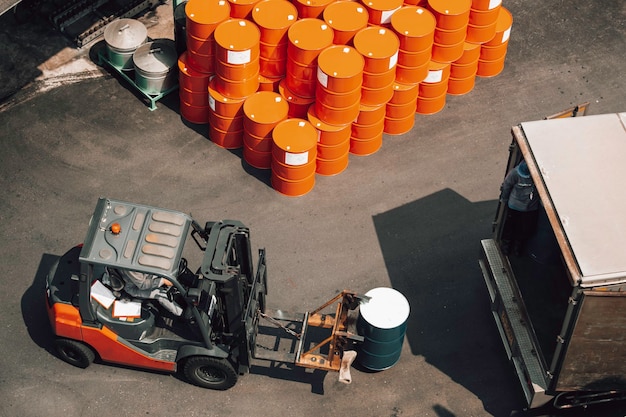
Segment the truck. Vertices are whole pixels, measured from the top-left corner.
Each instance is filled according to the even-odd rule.
[[[536,226],[524,248],[517,254],[508,254],[503,248],[503,229],[507,220],[507,204],[500,202],[496,211],[492,237],[481,241],[480,265],[488,293],[491,310],[507,355],[519,380],[527,405],[531,409],[545,405],[561,409],[626,399],[626,257],[624,253],[626,242],[626,194],[623,186],[626,182],[626,113],[586,115],[586,105],[568,110],[543,120],[525,122],[512,127],[512,140],[505,174],[525,160],[540,201]]]
[[[206,222],[203,226],[184,212],[102,197],[98,200],[83,243],[71,248],[52,265],[46,279],[46,305],[54,336],[55,350],[61,359],[80,368],[86,368],[95,360],[142,369],[178,373],[192,384],[208,389],[225,390],[235,385],[239,376],[249,372],[255,359],[291,364],[315,370],[338,371],[342,382],[350,383],[350,366],[356,355],[354,347],[364,340],[355,327],[357,306],[369,298],[346,289],[315,310],[296,314],[266,307],[268,287],[265,249],[261,248],[254,268],[249,229],[239,221],[229,220]],[[185,310],[179,316],[153,298],[138,298],[130,294],[124,275],[127,270],[169,282],[163,289],[166,299]],[[192,270],[185,254],[195,257],[201,264],[197,269]]]

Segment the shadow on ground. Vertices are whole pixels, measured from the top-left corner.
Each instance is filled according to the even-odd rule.
[[[503,367],[509,367],[489,309],[488,297],[478,264],[480,240],[490,235],[496,201],[472,203],[451,189],[444,190],[378,215],[373,219],[392,286],[406,296],[412,309],[407,324],[406,338],[414,355],[424,357],[427,362],[476,395],[483,403],[485,410],[496,416],[508,415],[513,409],[521,407],[520,389],[514,383],[514,373],[505,381],[499,380]],[[437,415],[450,416],[452,411],[439,409]],[[495,404],[510,405],[507,409],[494,409]]]

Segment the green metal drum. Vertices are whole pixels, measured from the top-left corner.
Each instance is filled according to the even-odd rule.
[[[382,287],[369,290],[366,295],[372,298],[367,302],[361,302],[357,326],[358,333],[364,337],[357,359],[361,365],[368,369],[378,371],[387,369],[396,364],[400,357],[410,310],[409,304],[405,297],[395,289]]]

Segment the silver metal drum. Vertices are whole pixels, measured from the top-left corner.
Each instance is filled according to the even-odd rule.
[[[177,66],[178,58],[175,41],[167,39],[160,39],[146,43],[138,48],[133,55],[133,61],[135,72],[135,84],[143,91],[148,94],[159,94],[172,88],[177,83]]]
[[[116,68],[125,71],[132,70],[133,66],[132,57],[137,48],[147,41],[147,29],[143,23],[137,20],[122,18],[114,21],[108,24],[104,32],[104,37],[107,47],[107,51],[109,62]]]

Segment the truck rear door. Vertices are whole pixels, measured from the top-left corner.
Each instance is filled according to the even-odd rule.
[[[622,291],[611,291],[585,290],[578,302],[580,304],[571,337],[566,342],[565,353],[561,363],[554,376],[555,391],[609,391],[618,389],[626,392],[626,316],[621,312],[626,311],[626,293]]]

